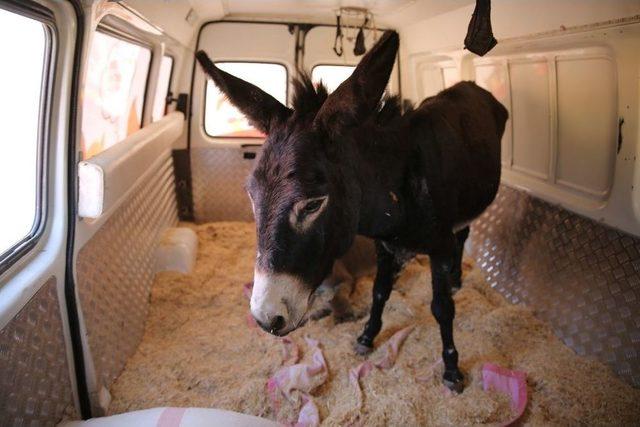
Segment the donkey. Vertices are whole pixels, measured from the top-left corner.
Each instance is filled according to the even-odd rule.
[[[377,263],[370,317],[357,341],[356,350],[363,355],[373,348],[373,341],[381,329],[383,308],[404,262],[415,253],[429,254],[431,262],[433,296],[431,310],[440,327],[445,368],[443,379],[446,386],[459,393],[463,388],[463,376],[458,367],[458,356],[453,337],[454,303],[451,290],[460,287],[462,249],[469,232],[468,224],[490,205],[498,190],[501,170],[500,143],[508,116],[507,110],[488,92],[471,82],[461,82],[424,101],[416,109],[401,114],[397,99],[381,101],[394,64],[399,45],[399,35],[388,31],[363,58],[350,77],[329,96],[323,85],[315,87],[305,74],[294,81],[295,96],[290,109],[257,87],[221,70],[201,50],[195,55],[204,70],[230,101],[246,115],[252,125],[267,135],[262,154],[246,185],[256,221],[257,243],[253,290],[250,302],[251,312],[262,329],[282,337],[302,324],[314,296],[314,291],[330,272],[335,261],[347,251],[357,233],[375,239]]]

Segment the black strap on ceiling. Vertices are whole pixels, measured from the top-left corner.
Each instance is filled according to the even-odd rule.
[[[465,48],[479,56],[483,56],[496,46],[497,42],[493,35],[490,16],[491,10],[491,0],[476,0],[476,5],[470,22],[468,28],[467,34],[464,41]]]
[[[337,56],[341,57],[343,54],[343,37],[341,25],[341,17],[338,13],[338,15],[336,15],[336,35],[335,37],[333,49]]]
[[[364,36],[364,31],[369,21],[368,17],[365,17],[363,25],[360,28],[357,34],[356,38],[353,52],[355,56],[363,55],[366,51]]]

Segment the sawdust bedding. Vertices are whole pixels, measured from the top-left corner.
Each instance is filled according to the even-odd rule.
[[[353,352],[353,344],[368,316],[372,283],[372,276],[358,279],[352,299],[359,320],[336,324],[331,316],[310,322],[289,336],[303,351],[302,360],[309,360],[304,336],[319,340],[330,372],[326,382],[312,393],[323,425],[460,425],[499,424],[510,418],[509,396],[482,390],[481,367],[486,361],[526,372],[529,401],[520,422],[525,425],[634,425],[640,421],[640,392],[622,381],[603,364],[577,355],[554,336],[549,326],[536,319],[530,309],[510,304],[484,282],[478,270],[467,264],[463,288],[455,296],[457,310],[455,333],[461,368],[466,375],[466,387],[461,395],[448,394],[441,383],[442,363],[438,364],[441,346],[438,327],[429,310],[430,293],[428,259],[420,258],[409,263],[400,277],[385,308],[383,329],[376,341],[376,348],[402,327],[416,325],[402,346],[395,366],[388,370],[375,370],[360,381],[364,400],[359,408],[353,385],[348,382],[348,371],[364,359]],[[142,342],[111,389],[113,399],[109,410],[112,414],[159,406],[214,407],[275,419],[276,415],[265,390],[266,381],[284,362],[282,338],[270,336],[249,323],[248,303],[241,289],[252,277],[255,239],[253,223],[221,222],[192,226],[199,236],[199,254],[193,274],[160,273],[152,289],[150,309]]]

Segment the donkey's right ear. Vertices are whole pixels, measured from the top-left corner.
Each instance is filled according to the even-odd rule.
[[[291,115],[292,111],[273,97],[256,86],[232,75],[218,68],[210,59],[204,51],[201,50],[196,53],[196,58],[202,67],[206,74],[210,76],[216,85],[227,97],[248,119],[251,124],[263,133],[268,134],[279,123],[283,122]]]

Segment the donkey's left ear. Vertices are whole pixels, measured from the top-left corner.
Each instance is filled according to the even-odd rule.
[[[377,108],[390,77],[395,61],[399,45],[399,35],[394,31],[387,31],[358,64],[352,75],[341,84],[326,100],[316,115],[315,124],[325,129],[331,135],[336,136],[366,120]]]
[[[272,96],[256,86],[232,75],[218,68],[210,59],[204,51],[201,50],[196,53],[196,58],[202,67],[205,73],[209,75],[217,86],[228,98],[248,119],[251,124],[264,133],[267,134],[279,123],[287,119],[291,115],[291,110],[278,101]]]

